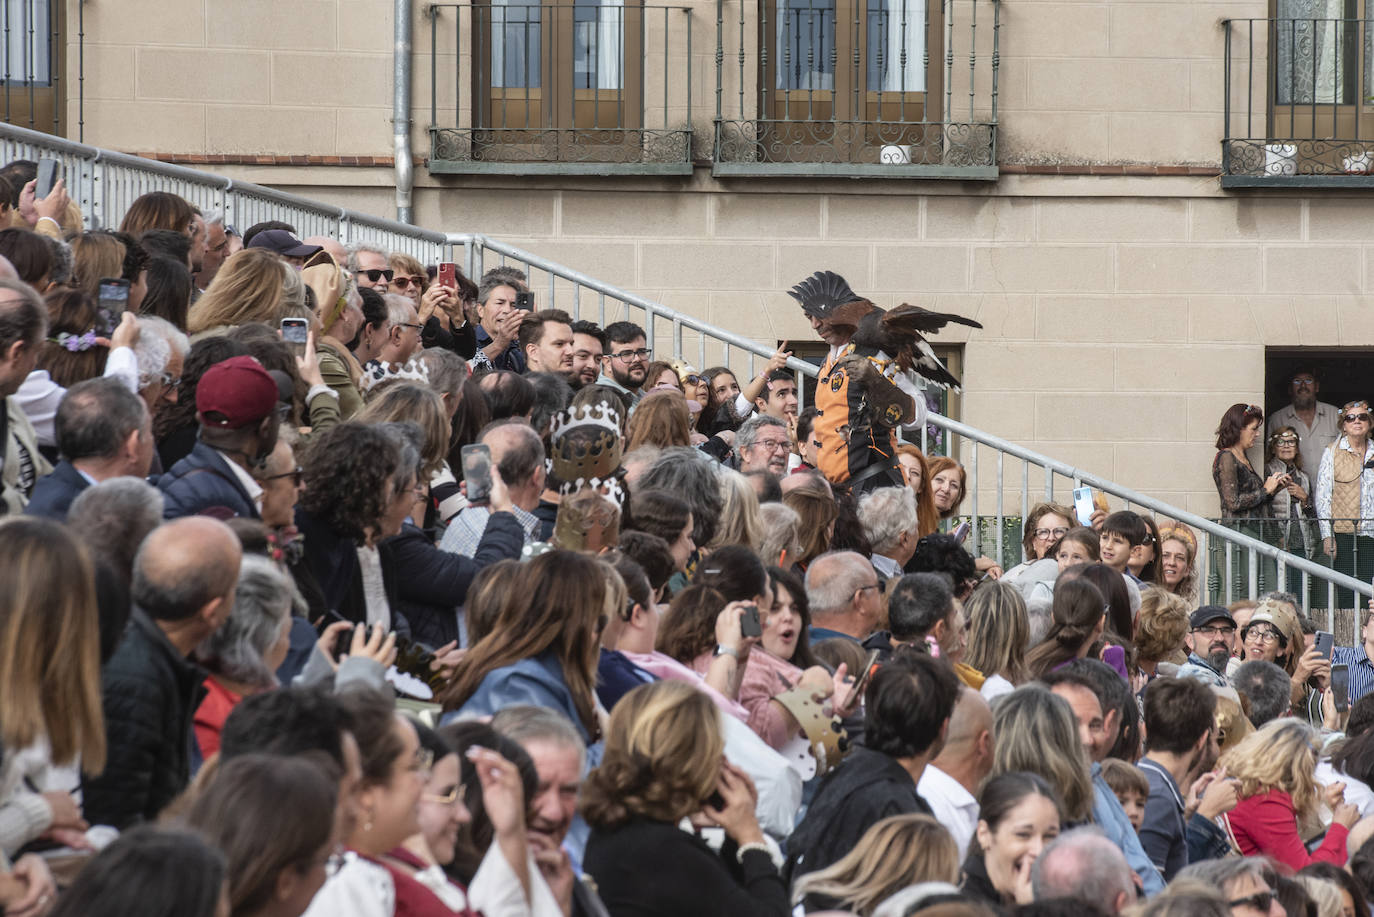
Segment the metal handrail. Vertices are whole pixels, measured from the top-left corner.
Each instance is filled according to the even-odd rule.
[[[733,349],[745,358],[750,376],[755,373],[757,360],[771,358],[773,346],[734,333],[528,251],[484,235],[434,232],[186,167],[104,150],[11,125],[0,124],[0,154],[7,159],[48,155],[65,159],[74,198],[82,203],[84,212],[99,205],[110,223],[117,224],[123,199],[114,194],[106,206],[106,185],[128,182],[139,192],[161,188],[203,200],[203,191],[213,191],[220,206],[248,208],[263,200],[277,206],[277,216],[324,227],[325,233],[349,242],[363,228],[377,240],[431,261],[452,260],[459,246],[468,275],[478,279],[487,267],[488,256],[518,262],[545,275],[546,287],[531,275],[531,290],[547,289],[546,309],[558,305],[581,317],[584,291],[597,304],[596,320],[606,324],[608,303],[623,309],[627,318],[640,313],[650,344],[658,340],[657,324],[671,324],[671,351],[685,358],[684,330],[697,336],[698,359],[704,367],[707,344],[719,345],[721,362],[731,366]],[[1228,585],[1233,581],[1233,549],[1243,552],[1250,596],[1258,592],[1260,559],[1276,563],[1278,581],[1285,584],[1288,570],[1300,572],[1304,581],[1302,603],[1308,608],[1312,579],[1326,583],[1328,622],[1334,613],[1336,587],[1364,596],[1374,594],[1371,585],[1162,501],[939,414],[929,414],[929,425],[962,439],[969,480],[967,490],[973,517],[980,519],[980,446],[996,450],[996,540],[999,559],[1005,544],[1004,522],[1017,516],[1007,512],[1004,460],[1021,460],[1019,518],[1024,518],[1030,505],[1030,466],[1043,470],[1045,499],[1053,499],[1058,478],[1093,487],[1126,502],[1194,527],[1206,541],[1198,551],[1205,579],[1219,575],[1210,565],[1213,541],[1226,546],[1225,568]],[[786,364],[799,378],[817,376],[816,365],[792,357]],[[983,550],[982,526],[974,526],[973,551]],[[923,427],[919,445],[930,447]]]

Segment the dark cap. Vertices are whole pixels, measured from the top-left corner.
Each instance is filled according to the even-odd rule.
[[[251,356],[237,356],[213,365],[205,372],[197,386],[196,407],[204,424],[224,429],[237,429],[259,422],[275,412],[278,401],[278,384],[263,366]],[[213,421],[204,416],[211,413],[221,415]]]
[[[305,244],[288,230],[275,229],[262,231],[254,235],[247,246],[249,248],[264,248],[285,257],[309,258],[322,251],[322,247]]]
[[[1234,627],[1237,623],[1226,607],[1218,605],[1207,605],[1199,608],[1193,612],[1190,618],[1190,627],[1195,629],[1215,620],[1224,620]]]

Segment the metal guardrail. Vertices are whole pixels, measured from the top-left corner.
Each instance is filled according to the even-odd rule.
[[[460,249],[467,274],[476,279],[489,267],[513,263],[524,267],[540,308],[558,308],[602,324],[618,319],[639,320],[652,347],[661,339],[673,353],[704,366],[718,362],[753,376],[774,352],[770,345],[738,335],[515,246],[482,235],[434,232],[188,168],[91,147],[10,125],[0,124],[0,161],[49,156],[62,160],[71,193],[94,225],[117,225],[126,207],[139,194],[152,190],[172,190],[206,209],[221,208],[242,226],[265,219],[281,219],[296,225],[302,235],[330,235],[345,241],[364,238],[410,253],[424,262],[454,260]],[[1000,559],[1017,539],[1007,533],[1008,507],[1014,505],[1022,519],[1032,504],[1048,498],[1070,503],[1070,488],[1087,484],[1123,501],[1127,508],[1139,508],[1192,526],[1199,534],[1200,582],[1222,581],[1224,601],[1253,596],[1260,590],[1260,559],[1275,562],[1279,584],[1287,583],[1287,571],[1296,570],[1302,579],[1303,606],[1310,609],[1313,582],[1325,583],[1327,597],[1344,588],[1366,597],[1374,593],[1371,585],[1164,502],[944,416],[931,413],[928,424],[957,438],[956,449],[968,471],[967,493],[973,518],[993,520],[993,538],[985,539],[982,525],[974,526],[972,549],[978,554],[992,549]],[[990,458],[995,464],[993,513],[979,512],[988,484],[983,474]],[[787,364],[800,380],[817,375],[816,365],[793,357]],[[1245,562],[1246,580],[1236,585],[1234,573]],[[1007,477],[1007,461],[1019,462],[1019,472]],[[929,449],[928,427],[922,430],[919,446]],[[1336,604],[1333,598],[1326,605],[1329,624]],[[1031,485],[1032,467],[1038,483]]]
[[[0,162],[48,157],[60,160],[69,193],[81,209],[91,228],[117,228],[125,211],[138,196],[151,191],[169,191],[184,197],[206,212],[218,210],[225,214],[225,222],[241,230],[265,220],[281,220],[294,225],[299,236],[327,235],[345,242],[365,239],[429,262],[447,260],[448,247],[446,235],[282,192],[257,184],[229,179],[190,168],[94,147],[11,125],[0,123]]]
[[[1225,54],[1223,72],[1224,84],[1223,187],[1305,186],[1312,187],[1374,184],[1374,120],[1368,120],[1368,104],[1374,100],[1374,19],[1273,17],[1223,20]]]

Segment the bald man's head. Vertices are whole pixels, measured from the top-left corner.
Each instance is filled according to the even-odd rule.
[[[213,602],[231,594],[237,581],[242,553],[239,541],[225,523],[208,517],[196,516],[175,520],[158,527],[144,540],[135,558],[132,597],[139,608],[157,621],[180,621],[196,615]]]
[[[13,264],[7,257],[0,255],[0,279],[10,280],[16,282],[22,281],[18,273]]]
[[[945,747],[946,752],[954,747],[975,742],[982,733],[991,731],[993,720],[989,702],[978,692],[966,686],[961,688],[950,719]]]

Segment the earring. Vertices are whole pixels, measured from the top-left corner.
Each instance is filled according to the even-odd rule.
[[[368,812],[362,829],[366,832],[371,832],[373,829],[372,813]]]

